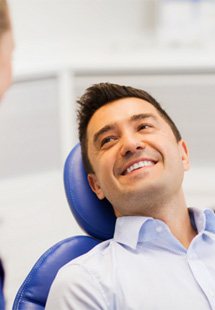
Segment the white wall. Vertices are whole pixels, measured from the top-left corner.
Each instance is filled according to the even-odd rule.
[[[82,48],[93,51],[97,49],[107,49],[112,52],[117,50],[124,51],[127,49],[147,48],[153,42],[169,44],[177,48],[183,46],[192,46],[198,48],[206,46],[210,47],[215,45],[211,38],[215,30],[215,4],[213,0],[186,1],[174,0],[108,0],[18,0],[9,0],[11,5],[11,10],[14,22],[17,45],[17,54],[30,51],[36,55],[51,46],[57,50],[64,46],[71,50],[81,52]]]
[[[115,50],[131,46],[142,45],[144,40],[144,35],[149,29],[153,28],[153,23],[151,18],[153,11],[146,14],[146,7],[151,5],[152,1],[144,0],[116,0],[118,1],[111,0],[107,1],[101,0],[52,0],[10,0],[12,13],[14,21],[14,25],[17,42],[17,54],[30,51],[35,54],[35,58],[42,51],[46,51],[51,45],[55,54],[62,47],[66,47],[75,52],[85,49],[85,51],[108,48],[110,50]]]

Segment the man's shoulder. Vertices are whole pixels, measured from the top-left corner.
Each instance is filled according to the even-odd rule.
[[[72,260],[61,268],[60,271],[61,274],[65,274],[64,273],[68,275],[70,272],[74,272],[76,269],[76,273],[79,270],[81,272],[85,270],[91,271],[97,269],[99,265],[101,269],[102,268],[102,264],[104,265],[110,254],[110,249],[112,245],[113,239],[112,239],[101,242],[89,251],[86,253]]]
[[[109,261],[111,250],[109,251],[111,244],[111,239],[106,241],[102,242],[86,253],[72,260],[61,268],[58,272],[52,284],[47,303],[47,309],[68,309],[68,301],[71,300],[75,309],[83,308],[86,309],[96,308],[91,303],[101,304],[101,309],[106,309],[106,305],[108,302],[108,298],[106,298],[107,293],[104,289],[104,285],[109,285],[111,272],[110,269],[111,268]]]

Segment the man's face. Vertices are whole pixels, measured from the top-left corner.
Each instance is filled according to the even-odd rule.
[[[101,200],[105,197],[109,200],[113,207],[117,216],[126,215],[139,215],[144,214],[144,209],[147,205],[160,203],[166,199],[171,199],[181,191],[181,187],[184,171],[188,169],[189,165],[188,152],[184,141],[177,142],[175,137],[170,127],[155,108],[148,102],[138,98],[124,98],[107,104],[97,110],[92,117],[87,127],[88,147],[88,156],[94,170],[95,171],[87,176],[92,189]]]
[[[8,31],[4,33],[0,39],[0,100],[3,95],[10,84],[12,79],[12,64],[11,66],[12,59],[12,55],[14,47],[14,44],[12,31]]]

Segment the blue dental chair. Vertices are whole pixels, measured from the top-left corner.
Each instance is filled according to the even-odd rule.
[[[116,219],[112,208],[107,200],[99,201],[91,190],[88,184],[87,177],[82,162],[80,145],[78,144],[73,149],[68,156],[64,168],[64,182],[67,199],[72,212],[78,223],[89,236],[73,236],[59,242],[46,251],[39,259],[33,267],[21,286],[16,296],[13,306],[13,310],[40,310],[44,309],[51,285],[59,269],[64,265],[73,259],[87,252],[102,241],[112,238]]]

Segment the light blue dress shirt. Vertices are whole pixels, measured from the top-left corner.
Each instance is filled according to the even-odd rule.
[[[203,211],[196,209],[190,209],[191,219],[198,232],[197,236],[193,239],[188,249],[184,248],[180,242],[174,237],[165,222],[146,217],[134,216],[121,217],[117,219],[114,238],[100,244],[86,254],[72,261],[60,270],[52,286],[47,303],[46,309],[62,309],[89,310],[93,309],[142,310],[170,309],[197,310],[215,309],[215,216],[213,211],[208,209]]]

